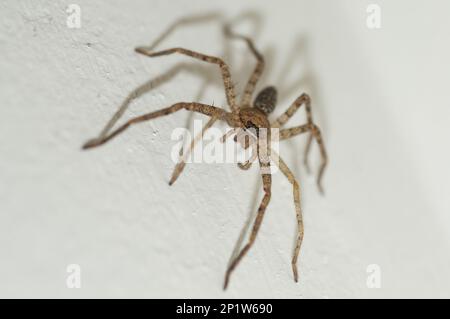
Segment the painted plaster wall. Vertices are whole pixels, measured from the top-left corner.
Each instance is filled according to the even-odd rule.
[[[381,5],[381,29],[372,30],[366,27],[368,1],[162,1],[23,1],[6,0],[0,3],[0,297],[273,297],[450,297],[450,227],[448,121],[450,117],[449,78],[449,1],[372,1]],[[326,197],[319,196],[312,177],[307,175],[302,164],[303,137],[283,145],[280,152],[301,182],[306,234],[300,260],[301,283],[293,283],[290,262],[295,232],[295,215],[290,184],[279,174],[274,175],[272,201],[255,245],[234,274],[228,292],[221,289],[225,269],[239,233],[261,194],[257,166],[244,173],[232,164],[190,164],[174,186],[166,185],[174,165],[169,157],[175,142],[170,139],[173,128],[189,126],[194,118],[182,113],[135,127],[104,147],[85,153],[79,149],[84,141],[97,135],[133,90],[142,86],[121,120],[181,101],[198,100],[224,106],[225,100],[218,70],[177,55],[153,60],[135,54],[133,47],[153,42],[171,23],[181,16],[218,11],[227,17],[246,16],[237,29],[253,35],[268,64],[263,84],[275,84],[281,89],[277,115],[303,90],[312,94],[314,115],[322,129],[331,160],[325,175]],[[181,46],[224,57],[230,62],[238,89],[242,87],[255,61],[242,44],[225,42],[215,21],[206,21],[175,30],[158,47]],[[81,266],[81,289],[69,289],[66,285],[68,264]],[[68,5],[74,3],[81,7],[81,29],[72,29],[66,25]],[[367,266],[377,264],[381,271],[381,289],[367,288]],[[303,123],[300,114],[289,125]]]

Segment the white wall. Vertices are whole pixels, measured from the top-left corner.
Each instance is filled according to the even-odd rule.
[[[0,255],[0,297],[337,297],[450,297],[450,226],[448,124],[450,116],[449,91],[449,1],[372,1],[381,5],[382,29],[371,30],[366,27],[368,1],[203,1],[21,1],[9,0],[0,2]],[[181,101],[196,100],[223,106],[225,99],[217,70],[177,55],[153,60],[134,54],[134,46],[151,43],[179,16],[206,13],[219,9],[230,19],[248,11],[251,19],[237,28],[252,35],[267,58],[268,66],[264,82],[280,86],[279,114],[303,90],[312,94],[314,114],[323,130],[331,161],[325,177],[326,196],[322,198],[302,165],[303,137],[286,143],[280,151],[301,182],[306,231],[300,262],[301,283],[293,283],[290,265],[295,229],[295,216],[290,184],[278,173],[273,177],[273,196],[255,246],[234,273],[228,291],[222,292],[223,277],[232,249],[249,214],[255,210],[254,201],[259,179],[256,166],[246,173],[229,164],[190,164],[174,186],[166,185],[174,165],[170,160],[172,128],[185,126],[193,120],[185,112],[135,127],[105,146],[89,152],[79,150],[84,141],[97,135],[132,90],[183,63],[181,73],[133,101],[121,120]],[[225,57],[231,63],[237,87],[242,87],[254,61],[242,44],[224,42],[217,23],[207,21],[175,30],[159,47],[181,46]],[[66,288],[66,266],[79,263],[82,270],[82,289]],[[71,29],[66,26],[66,7],[72,2],[81,6],[81,29]],[[376,263],[381,269],[381,289],[368,289],[366,267]],[[301,115],[289,123],[301,123]]]

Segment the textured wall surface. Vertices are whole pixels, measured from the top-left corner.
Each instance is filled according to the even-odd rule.
[[[381,7],[381,28],[373,30],[366,27],[368,1],[211,1],[138,0],[134,1],[30,1],[3,0],[0,7],[0,297],[284,297],[288,298],[381,297],[450,297],[450,183],[448,139],[450,64],[448,1],[373,1]],[[120,121],[181,101],[197,100],[226,106],[218,70],[178,55],[151,60],[133,52],[134,46],[152,43],[174,20],[185,15],[206,13],[218,10],[227,18],[244,17],[236,29],[253,36],[267,59],[267,72],[258,87],[270,83],[280,87],[278,114],[298,95],[305,91],[312,95],[314,116],[323,130],[331,161],[324,178],[326,197],[319,196],[313,179],[302,166],[305,137],[299,137],[282,145],[280,152],[301,182],[306,235],[300,258],[300,284],[293,283],[290,262],[296,228],[291,186],[281,174],[274,174],[272,200],[254,247],[232,276],[229,290],[222,292],[223,275],[238,236],[261,194],[257,165],[245,173],[232,164],[189,164],[173,187],[167,185],[174,164],[169,157],[175,142],[170,139],[173,128],[190,126],[194,118],[183,112],[134,127],[115,140],[96,150],[81,152],[80,145],[98,134],[121,105],[128,107]],[[175,29],[157,48],[181,46],[221,56],[230,62],[237,87],[241,89],[255,61],[242,43],[224,40],[217,21],[205,21]],[[68,289],[66,284],[68,264],[81,266],[81,289]],[[81,8],[81,28],[68,28],[66,8],[73,2]],[[367,287],[367,266],[376,263],[381,271],[381,288],[375,289]],[[302,111],[291,120],[290,126],[303,123]],[[317,148],[313,149],[314,164],[318,164]]]

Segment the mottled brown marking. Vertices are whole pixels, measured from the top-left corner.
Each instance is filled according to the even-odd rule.
[[[266,114],[268,115],[268,114],[272,113],[276,105],[277,99],[277,93],[276,89],[272,86],[269,86],[264,89],[259,93],[258,94],[254,102],[254,107],[262,111]]]

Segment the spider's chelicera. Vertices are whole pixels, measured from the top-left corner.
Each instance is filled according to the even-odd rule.
[[[229,135],[236,134],[235,141],[240,131],[255,130],[258,141],[254,143],[245,143],[245,148],[255,144],[256,151],[250,160],[243,164],[238,162],[240,169],[248,169],[254,160],[258,159],[262,178],[264,195],[259,207],[248,241],[229,265],[225,275],[224,289],[226,289],[232,272],[252,246],[255,240],[271,197],[271,189],[272,177],[270,171],[270,161],[274,162],[293,186],[293,195],[298,227],[296,243],[291,263],[295,281],[298,282],[297,261],[304,234],[299,185],[292,172],[278,154],[271,147],[270,130],[278,127],[280,141],[305,133],[309,134],[305,152],[304,162],[309,171],[307,159],[312,140],[316,141],[319,147],[322,160],[317,179],[317,185],[322,193],[321,179],[327,162],[327,156],[320,130],[315,124],[312,117],[310,97],[306,94],[300,95],[289,107],[285,112],[274,121],[270,122],[268,116],[274,109],[277,101],[277,90],[271,86],[267,87],[257,94],[256,98],[251,102],[255,87],[264,69],[264,58],[255,47],[251,39],[233,32],[227,25],[224,29],[227,36],[245,41],[258,62],[245,87],[241,100],[237,104],[235,91],[228,66],[221,58],[207,55],[179,47],[156,52],[152,52],[149,48],[143,47],[136,48],[136,52],[151,57],[156,57],[178,53],[205,62],[217,65],[220,69],[224,84],[227,101],[231,109],[231,113],[220,107],[194,102],[180,102],[159,110],[130,119],[124,124],[108,134],[104,134],[97,138],[90,140],[83,145],[83,149],[93,148],[103,144],[124,131],[132,125],[174,113],[182,109],[200,113],[211,118],[192,142],[189,149],[182,155],[186,156],[209,128],[217,121],[224,121],[233,129],[223,137],[223,141]],[[307,123],[289,128],[281,128],[303,104],[307,118]],[[184,169],[185,163],[185,156],[177,163],[169,183],[173,184]],[[258,133],[261,129],[265,130],[264,138]]]

